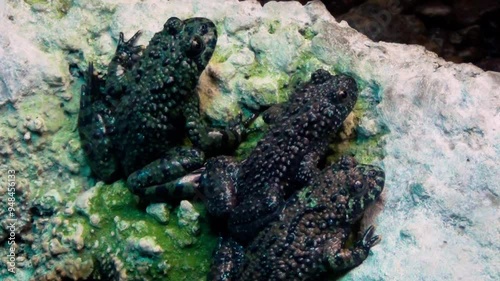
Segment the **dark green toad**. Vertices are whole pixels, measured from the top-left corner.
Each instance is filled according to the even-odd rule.
[[[368,256],[370,250],[381,238],[374,234],[374,226],[368,227],[352,246],[347,243],[353,226],[361,217],[366,209],[378,199],[384,187],[385,175],[383,170],[375,166],[359,164],[353,157],[344,157],[340,161],[325,169],[313,180],[311,184],[290,197],[276,220],[263,229],[251,242],[248,246],[243,247],[232,239],[222,239],[215,254],[209,280],[227,281],[232,280],[244,281],[249,280],[318,280],[319,275],[328,269],[337,272],[352,268],[362,263]]]
[[[202,120],[199,110],[199,96],[194,92],[200,76],[213,54],[217,40],[216,28],[213,22],[204,18],[192,18],[183,21],[174,17],[168,20],[161,31],[155,34],[146,48],[134,45],[141,33],[137,32],[128,42],[121,33],[116,52],[108,68],[106,79],[99,78],[94,72],[92,64],[89,65],[86,84],[82,88],[78,127],[82,144],[92,170],[99,179],[109,182],[124,176],[128,177],[127,183],[132,192],[149,200],[163,200],[193,197],[199,173],[187,174],[203,166],[205,154],[217,154],[234,149],[240,140],[241,134],[240,128],[218,129],[208,127]],[[193,147],[182,146],[187,136],[191,142]]]
[[[208,212],[220,220],[228,218],[228,228],[232,238],[240,242],[249,241],[267,224],[275,219],[286,199],[296,190],[309,183],[319,171],[318,162],[326,154],[329,136],[337,131],[353,108],[358,96],[357,84],[352,77],[345,75],[333,75],[322,68],[312,73],[310,80],[298,87],[287,102],[273,106],[264,113],[264,120],[270,124],[270,128],[245,161],[238,163],[231,158],[223,156],[210,159],[200,180],[206,200]]]

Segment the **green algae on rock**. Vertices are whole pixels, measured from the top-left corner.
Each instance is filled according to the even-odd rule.
[[[200,219],[205,217],[204,209],[199,202],[190,207],[177,206],[174,212],[179,213],[183,209],[190,209],[191,215],[170,216],[168,225],[160,224],[143,210],[137,208],[137,200],[129,192],[122,182],[117,182],[110,186],[99,184],[91,189],[95,190],[91,196],[84,195],[87,208],[85,212],[79,211],[76,205],[65,212],[73,215],[65,218],[70,225],[77,222],[85,228],[81,237],[84,242],[86,251],[90,251],[95,259],[95,264],[93,274],[94,278],[119,278],[111,280],[156,280],[162,276],[166,276],[172,280],[201,280],[207,272],[212,249],[217,241],[210,233],[207,225],[198,223]],[[97,223],[91,222],[93,216],[99,217]]]

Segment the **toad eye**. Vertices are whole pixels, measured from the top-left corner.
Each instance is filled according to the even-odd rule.
[[[370,170],[368,173],[368,176],[372,178],[376,176],[376,172],[374,170]]]
[[[195,38],[194,36],[190,42],[190,45],[188,51],[187,50],[187,55],[191,57],[194,57],[200,54],[204,49],[204,43],[200,36],[195,36]]]
[[[340,99],[342,100],[346,98],[347,98],[347,94],[346,91],[342,90],[340,90],[338,94]]]
[[[363,188],[363,183],[361,181],[357,180],[356,180],[353,185],[352,188],[354,192],[361,192]]]
[[[201,35],[205,35],[208,31],[208,26],[206,24],[202,24],[199,29],[199,31]]]

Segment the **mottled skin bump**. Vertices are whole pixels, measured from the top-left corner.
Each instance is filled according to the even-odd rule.
[[[244,260],[244,248],[239,244],[231,239],[227,240],[219,237],[219,242],[216,251],[214,252],[212,264],[207,280],[220,281],[229,280],[235,276],[242,265]]]
[[[200,182],[207,200],[207,210],[214,216],[221,218],[228,218],[228,226],[231,236],[238,241],[243,242],[252,239],[261,228],[274,219],[288,196],[297,188],[309,183],[320,172],[317,167],[318,161],[325,153],[329,136],[340,128],[344,120],[351,111],[357,99],[357,87],[355,81],[350,77],[343,75],[334,76],[324,70],[318,70],[312,74],[310,80],[295,91],[288,102],[271,107],[264,115],[264,120],[271,125],[269,131],[260,141],[247,159],[238,164],[228,157],[219,157],[208,161],[205,172],[201,176]]]
[[[204,123],[199,111],[199,98],[195,91],[200,75],[207,65],[215,49],[217,38],[216,27],[210,20],[202,18],[191,18],[183,21],[177,18],[170,18],[164,25],[164,29],[155,34],[147,47],[134,45],[141,33],[137,32],[130,40],[126,41],[121,33],[115,55],[109,65],[105,81],[94,73],[92,64],[89,65],[87,81],[82,88],[79,121],[78,128],[83,146],[92,170],[99,179],[109,182],[123,176],[128,176],[128,187],[135,193],[147,199],[163,201],[170,197],[188,198],[193,196],[192,192],[200,173],[195,173],[190,177],[178,180],[184,175],[202,166],[206,154],[217,154],[234,149],[240,140],[241,132],[238,128],[220,129],[210,128]],[[193,148],[182,147],[186,137],[192,142]]]
[[[359,164],[351,157],[345,157],[337,163],[325,169],[312,183],[289,198],[278,219],[263,229],[245,249],[231,240],[221,241],[214,261],[224,261],[229,265],[213,264],[212,270],[228,269],[212,275],[212,280],[316,280],[320,274],[328,270],[337,272],[352,268],[360,264],[367,258],[370,249],[381,239],[374,235],[374,229],[371,225],[351,247],[346,245],[354,223],[358,221],[367,207],[377,200],[383,189],[385,174],[379,167]],[[244,259],[233,262],[230,257],[240,257],[244,255]]]

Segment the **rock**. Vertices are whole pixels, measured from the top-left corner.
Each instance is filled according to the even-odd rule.
[[[0,65],[0,104],[4,104],[8,101],[14,101],[26,95],[33,95],[35,91],[48,93],[52,86],[47,83],[50,80],[60,80],[63,85],[62,77],[65,75],[58,69],[57,64],[54,64],[54,56],[47,53],[34,43],[36,40],[35,33],[31,32],[30,34],[19,32],[19,25],[3,16],[1,20],[2,30],[0,33],[0,61],[5,62]],[[2,12],[11,13],[13,9],[8,4],[5,10],[2,7]]]
[[[34,213],[40,216],[50,216],[54,214],[60,207],[60,205],[59,205],[62,201],[62,199],[60,195],[58,190],[54,189],[51,189],[41,197],[36,199],[33,203],[33,205],[32,209]]]
[[[100,216],[96,214],[92,214],[89,219],[90,220],[90,224],[95,227],[98,227],[99,225],[100,220]]]
[[[152,203],[154,204],[150,204],[146,209],[146,212],[156,219],[159,222],[163,224],[168,224],[169,220],[169,217],[170,213],[168,204],[164,203]]]
[[[97,189],[101,186],[97,186],[93,188],[86,191],[82,193],[76,198],[74,206],[77,211],[89,217],[90,217],[91,213],[91,206],[92,208],[91,200],[97,193]]]
[[[126,221],[122,220],[117,216],[114,217],[114,222],[116,225],[116,230],[121,232],[129,228],[130,227],[130,223]]]
[[[60,254],[69,252],[70,250],[62,245],[59,240],[54,238],[50,241],[49,248],[50,252],[54,255],[58,255]]]
[[[193,205],[187,200],[183,200],[177,208],[175,212],[177,217],[177,223],[176,227],[169,225],[165,231],[166,236],[172,239],[178,247],[185,248],[194,244],[199,240],[200,232],[200,220],[199,222],[200,213],[196,211]]]
[[[39,117],[35,117],[37,118],[27,118],[25,125],[27,129],[31,131],[32,132],[41,133],[45,131],[46,130],[45,125],[45,123],[43,119]]]
[[[73,234],[74,235],[70,237],[72,246],[76,251],[78,251],[82,250],[85,245],[83,234],[85,234],[83,232],[85,228],[84,227],[82,224],[76,224],[75,226],[75,230]]]
[[[180,202],[180,206],[177,210],[178,223],[179,227],[188,229],[188,230],[191,234],[195,235],[199,233],[199,223],[198,219],[199,217],[199,213],[195,210],[193,206],[189,201],[185,200],[184,200]]]
[[[120,281],[124,281],[129,280],[127,277],[127,272],[124,263],[120,259],[113,255],[109,256],[110,255],[103,255],[101,258],[101,263],[99,273],[93,273],[96,275],[98,280],[100,279]]]
[[[152,256],[158,255],[162,253],[163,249],[158,245],[153,237],[148,237],[136,238],[132,237],[127,240],[129,248],[138,251],[141,255]]]

